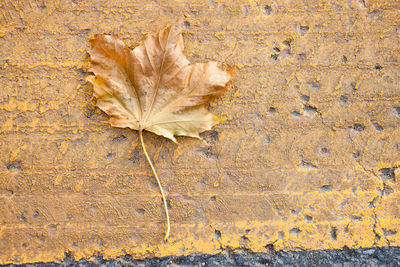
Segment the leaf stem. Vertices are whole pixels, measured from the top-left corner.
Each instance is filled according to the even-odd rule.
[[[170,231],[170,223],[168,209],[166,200],[161,183],[159,178],[154,167],[148,154],[144,143],[143,138],[142,129],[139,129],[139,134],[141,143],[143,150],[148,162],[150,165],[157,182],[161,193],[164,205],[166,217],[167,219],[167,230],[163,239],[164,239],[164,241],[168,240],[169,235]]]

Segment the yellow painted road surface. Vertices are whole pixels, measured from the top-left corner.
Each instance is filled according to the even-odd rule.
[[[319,1],[305,0],[247,1],[160,1],[1,0],[0,8],[0,264],[62,260],[67,252],[77,259],[101,255],[107,259],[129,254],[136,258],[197,253],[218,253],[223,248],[245,248],[257,252],[266,252],[270,249],[329,249],[400,245],[400,86],[400,2],[396,0],[371,1],[367,0]],[[147,33],[156,31],[175,21],[180,14],[186,15],[184,35],[185,53],[192,62],[219,61],[224,69],[235,65],[235,77],[227,93],[210,105],[210,109],[224,121],[202,137],[206,142],[189,138],[179,138],[180,145],[146,132],[144,138],[166,190],[172,222],[170,243],[162,242],[165,220],[159,191],[139,144],[137,131],[112,128],[104,122],[108,119],[95,105],[91,86],[84,81],[87,75],[89,39],[96,33],[115,33],[133,48]]]

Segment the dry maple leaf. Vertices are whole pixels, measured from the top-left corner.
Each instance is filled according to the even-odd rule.
[[[144,152],[158,183],[163,199],[167,220],[167,229],[164,239],[169,238],[170,226],[167,205],[160,181],[144,145],[142,131],[146,130],[170,139],[176,143],[175,136],[187,136],[200,138],[199,133],[208,130],[218,123],[218,119],[205,108],[206,103],[223,93],[226,88],[226,84],[231,80],[231,70],[225,71],[217,67],[217,62],[191,64],[183,54],[184,47],[182,34],[183,18],[180,18],[176,23],[155,34],[148,35],[139,46],[131,50],[118,37],[109,35],[97,35],[90,41],[91,47],[89,52],[91,63],[90,71],[95,73],[87,78],[94,85],[94,95],[97,99],[97,106],[111,117],[109,121],[111,126],[138,130]]]

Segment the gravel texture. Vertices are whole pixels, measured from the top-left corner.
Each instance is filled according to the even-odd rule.
[[[232,251],[225,251],[222,253],[214,255],[208,255],[204,254],[175,257],[149,258],[144,260],[135,260],[128,256],[114,260],[104,260],[100,257],[96,258],[92,261],[81,260],[77,262],[74,262],[71,255],[67,255],[64,261],[60,263],[39,263],[19,265],[5,265],[9,266],[40,267],[65,266],[100,266],[109,267],[132,266],[217,266],[302,266],[306,267],[311,266],[400,266],[400,247],[384,247],[382,248],[352,249],[334,250],[302,251],[295,251],[287,252],[283,251],[267,253],[253,253],[246,251],[241,251],[238,253],[232,253]]]

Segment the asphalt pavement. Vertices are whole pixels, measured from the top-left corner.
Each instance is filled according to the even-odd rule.
[[[351,249],[333,250],[297,251],[282,251],[276,252],[272,250],[268,253],[254,253],[244,250],[237,250],[234,252],[225,250],[221,253],[213,255],[200,254],[177,257],[173,256],[169,257],[155,258],[150,258],[142,260],[135,260],[128,256],[112,260],[105,260],[100,257],[94,257],[92,261],[81,260],[76,262],[71,255],[67,254],[63,262],[57,263],[40,263],[17,265],[4,265],[7,266],[39,267],[73,266],[80,267],[100,266],[109,267],[138,266],[154,267],[171,266],[262,266],[297,266],[301,267],[318,266],[344,266],[348,267],[357,266],[400,266],[400,247],[383,247],[381,248]]]

